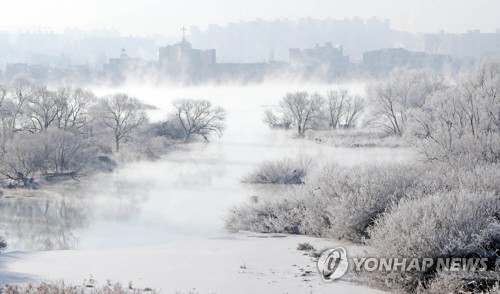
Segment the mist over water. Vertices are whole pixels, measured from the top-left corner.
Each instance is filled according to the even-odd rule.
[[[191,238],[224,237],[223,219],[229,209],[236,204],[244,202],[252,195],[253,191],[239,181],[261,161],[286,157],[308,156],[319,164],[335,161],[342,165],[360,164],[373,162],[380,163],[411,160],[412,150],[401,148],[338,148],[306,140],[294,139],[295,131],[271,130],[262,121],[262,114],[265,107],[276,105],[286,92],[302,90],[324,92],[334,87],[326,85],[291,85],[284,83],[243,86],[234,85],[189,87],[158,87],[130,84],[121,88],[103,88],[93,89],[99,96],[114,92],[125,92],[159,108],[151,112],[152,120],[164,119],[170,110],[173,99],[184,98],[209,99],[213,104],[223,106],[227,112],[226,130],[221,138],[212,137],[210,143],[199,142],[179,145],[158,161],[143,161],[126,164],[109,174],[99,174],[76,185],[45,194],[31,197],[13,197],[0,202],[1,229],[9,245],[8,251],[17,250],[43,250],[105,248],[157,244]],[[343,85],[355,93],[363,93],[364,86],[359,84]]]

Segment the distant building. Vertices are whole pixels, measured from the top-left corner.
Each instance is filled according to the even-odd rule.
[[[7,64],[5,72],[4,79],[9,80],[18,76],[21,76],[29,78],[39,82],[55,81],[64,80],[75,79],[79,81],[87,81],[92,73],[84,66],[57,67],[44,64],[13,63],[15,64]]]
[[[195,46],[203,46],[203,48],[217,48],[217,53],[220,57],[218,61],[247,63],[263,61],[269,54],[269,49],[274,49],[276,62],[288,60],[289,48],[313,48],[316,43],[329,41],[335,44],[342,44],[344,53],[353,61],[362,61],[362,52],[390,47],[396,44],[401,44],[401,46],[410,50],[423,50],[423,42],[417,34],[393,30],[388,20],[381,20],[376,18],[366,19],[356,18],[336,19],[331,18],[325,19],[303,18],[296,20],[287,19],[265,20],[259,19],[248,21],[241,21],[229,23],[223,26],[214,24],[210,24],[204,29],[192,26],[190,40]]]
[[[135,70],[146,65],[143,59],[137,58],[130,58],[127,54],[125,49],[123,47],[119,58],[113,58],[109,59],[109,63],[104,65],[104,72],[106,76],[116,81],[124,79],[127,71]]]
[[[6,79],[10,79],[16,76],[29,76],[29,65],[26,63],[15,63],[11,64],[6,64],[5,77]]]
[[[51,71],[50,67],[44,64],[30,64],[29,67],[29,77],[35,80],[40,81],[44,81],[48,80],[51,73]]]
[[[186,40],[184,34],[181,42],[173,45],[169,45],[159,48],[159,68],[165,73],[172,75],[187,74],[193,76],[202,74],[208,70],[208,68],[216,64],[216,49],[203,50],[193,49],[191,43]]]
[[[444,54],[449,55],[455,58],[472,58],[477,59],[500,54],[500,29],[493,33],[482,33],[478,30],[473,30],[466,33],[458,34],[445,33],[443,32],[436,34],[425,34],[424,38],[425,46],[424,44],[426,54]]]
[[[207,77],[212,80],[216,81],[231,80],[239,80],[243,82],[250,82],[263,81],[266,75],[277,72],[286,67],[281,63],[274,62],[272,63],[218,63],[211,67]]]
[[[366,52],[363,55],[363,64],[368,71],[372,73],[379,74],[387,73],[396,68],[426,68],[438,70],[451,61],[451,57],[446,55],[431,54],[431,55],[421,52],[413,52],[400,48],[388,48]]]
[[[349,64],[349,57],[343,55],[343,46],[338,46],[334,47],[331,42],[326,42],[323,47],[317,44],[313,49],[303,49],[293,48],[289,49],[289,62],[292,67],[301,67],[307,69],[313,69],[326,66],[335,71],[344,71]]]

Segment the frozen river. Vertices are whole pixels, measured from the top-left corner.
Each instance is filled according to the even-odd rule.
[[[334,161],[344,165],[374,162],[391,162],[408,160],[412,155],[411,150],[400,148],[336,148],[323,144],[293,138],[294,131],[271,130],[261,122],[264,107],[277,104],[282,95],[288,91],[299,90],[284,84],[271,86],[172,88],[129,87],[121,89],[160,108],[152,113],[153,119],[160,119],[168,113],[171,100],[177,98],[205,98],[227,109],[227,128],[222,138],[215,138],[209,143],[195,143],[178,146],[159,160],[128,163],[111,174],[102,174],[75,184],[70,183],[46,192],[31,192],[15,191],[16,197],[5,197],[0,199],[0,235],[4,236],[9,245],[6,251],[25,250],[94,249],[160,244],[184,239],[214,237],[225,235],[223,219],[229,209],[236,204],[245,202],[252,193],[248,186],[240,183],[240,179],[250,171],[262,160],[301,156],[309,156],[319,163]],[[325,86],[317,87],[309,86],[307,90],[326,90]],[[97,89],[100,94],[108,93],[110,89]]]

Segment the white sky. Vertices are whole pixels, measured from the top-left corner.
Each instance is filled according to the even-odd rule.
[[[485,32],[491,32],[500,27],[500,19],[498,15],[500,8],[500,0],[163,0],[87,0],[83,1],[71,0],[0,0],[0,29],[6,30],[28,29],[38,27],[46,27],[55,31],[61,31],[67,27],[78,27],[86,30],[101,29],[116,29],[126,35],[180,35],[180,26],[198,25],[203,28],[209,23],[224,24],[241,20],[252,20],[259,18],[270,20],[278,18],[298,19],[302,17],[325,18],[329,17],[339,19],[356,16],[367,18],[374,16],[384,19],[390,19],[392,28],[416,32],[435,32],[442,30],[453,32],[462,32],[472,29],[480,29]]]

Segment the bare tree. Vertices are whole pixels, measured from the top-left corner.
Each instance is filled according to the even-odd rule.
[[[264,111],[263,118],[263,122],[270,127],[273,128],[279,124],[280,119],[272,110],[268,109]]]
[[[69,88],[59,88],[56,93],[56,96],[61,106],[57,116],[57,125],[59,129],[78,132],[88,124],[90,120],[90,115],[89,113],[96,100],[95,96],[92,92],[83,90],[79,88],[75,89]]]
[[[0,149],[1,153],[5,153],[5,145],[7,140],[10,136],[11,128],[10,117],[11,119],[11,105],[10,100],[6,99],[7,93],[7,89],[4,85],[0,85]]]
[[[43,134],[42,141],[43,151],[44,163],[40,171],[45,175],[50,177],[65,176],[69,175],[75,177],[87,164],[92,154],[92,148],[89,147],[82,138],[70,132],[53,128]]]
[[[348,97],[348,91],[344,89],[339,90],[331,91],[327,93],[327,108],[329,120],[329,127],[334,129],[338,127],[341,118],[344,114],[345,110],[345,103]]]
[[[24,129],[34,132],[43,132],[47,130],[51,124],[55,122],[58,115],[62,107],[61,101],[56,96],[54,92],[50,91],[44,86],[40,87],[36,87],[31,95],[23,105],[23,113],[29,123],[24,126]]]
[[[396,90],[392,84],[381,84],[368,89],[368,95],[375,100],[377,108],[375,115],[376,117],[373,123],[382,128],[387,133],[399,136],[402,134],[402,130],[403,118],[401,118],[401,113],[407,111],[399,104],[399,97]]]
[[[346,98],[344,109],[345,109],[344,114],[344,127],[350,128],[355,126],[356,122],[357,119],[363,110],[364,108],[364,100],[361,96],[357,95],[352,96],[350,95]]]
[[[210,101],[204,100],[182,99],[174,102],[173,105],[175,109],[174,115],[184,130],[184,141],[188,141],[192,135],[200,135],[207,141],[210,133],[215,133],[221,135],[225,127],[225,120],[226,116],[224,108],[218,107],[213,107]]]
[[[42,139],[41,138],[42,134],[19,133],[7,143],[5,155],[2,159],[2,163],[0,166],[0,172],[9,179],[21,182],[26,187],[30,187],[30,185],[34,183],[34,176],[41,168],[45,159],[43,155]]]
[[[145,111],[145,107],[138,99],[131,97],[126,94],[116,94],[102,99],[98,105],[98,119],[107,127],[113,131],[115,141],[116,151],[119,152],[121,139],[129,135],[135,129],[146,123],[148,119]]]
[[[17,131],[22,130],[22,126],[18,126],[18,120],[22,113],[23,108],[26,102],[31,98],[34,93],[35,87],[30,81],[24,78],[17,78],[12,81],[10,88],[11,92],[10,94],[12,102],[12,106],[10,112],[11,118],[10,122],[11,124],[10,128],[13,132]]]
[[[263,122],[271,128],[276,128],[289,129],[291,124],[291,121],[284,115],[278,116],[280,115],[275,114],[271,109],[268,109],[264,111],[263,118]]]
[[[285,114],[289,117],[293,119],[293,124],[297,127],[298,135],[303,136],[306,131],[315,127],[321,114],[321,110],[325,100],[319,94],[310,95],[306,92],[297,92],[295,93],[287,93],[280,104]]]
[[[403,132],[408,119],[408,111],[413,108],[421,107],[425,102],[427,97],[444,87],[441,77],[433,73],[422,71],[395,71],[387,81],[368,87],[367,91],[370,98],[374,100],[376,109],[373,123],[380,127],[385,131],[390,134],[401,136]]]

